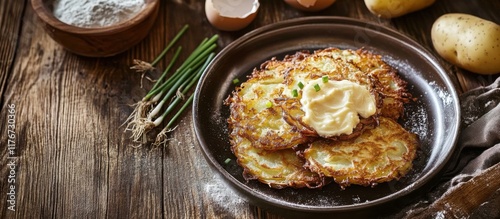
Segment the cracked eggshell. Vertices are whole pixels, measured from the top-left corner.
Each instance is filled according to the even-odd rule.
[[[295,8],[301,10],[310,12],[314,12],[322,10],[332,5],[337,0],[284,0],[286,3]]]
[[[207,18],[211,25],[220,30],[227,31],[236,31],[244,28],[250,24],[255,18],[260,5],[258,0],[205,0],[205,13]]]

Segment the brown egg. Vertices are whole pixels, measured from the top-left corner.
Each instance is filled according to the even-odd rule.
[[[240,0],[236,1],[232,0],[205,0],[205,10],[206,16],[211,25],[220,30],[227,31],[236,31],[244,28],[250,24],[255,18],[259,7],[259,3],[258,0],[251,1],[249,0]]]
[[[295,8],[301,10],[310,12],[314,12],[322,10],[332,5],[337,0],[284,0],[286,3]]]

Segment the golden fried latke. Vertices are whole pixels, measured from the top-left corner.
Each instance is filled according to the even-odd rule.
[[[283,79],[284,81],[284,72],[287,67],[279,61],[273,59],[264,63],[261,71],[254,71],[250,78],[234,91],[232,95],[226,100],[226,104],[230,104],[230,117],[228,120],[230,129],[236,134],[232,137],[241,137],[246,138],[251,141],[254,147],[262,149],[271,150],[290,148],[298,144],[308,142],[308,138],[288,123],[282,118],[283,113],[281,107],[275,102],[275,98],[279,96],[284,88]]]
[[[387,141],[368,135],[373,134],[384,136],[382,130],[391,133],[402,132],[400,128],[388,121],[396,121],[403,113],[403,106],[411,97],[406,88],[406,83],[397,74],[396,70],[381,60],[381,56],[362,50],[341,50],[333,47],[312,52],[300,51],[281,60],[274,58],[265,62],[249,76],[247,81],[238,86],[225,101],[230,110],[229,122],[231,149],[237,158],[239,165],[243,167],[245,179],[256,179],[274,188],[292,187],[297,188],[305,187],[314,188],[324,186],[331,176],[344,187],[350,184],[371,185],[399,178],[410,168],[413,157],[408,154],[414,153],[415,144],[403,141],[408,153],[392,154],[392,143],[384,145]],[[324,77],[335,81],[347,80],[365,87],[374,98],[376,105],[376,113],[366,118],[360,117],[360,121],[353,129],[352,134],[343,134],[326,139],[320,136],[301,119],[305,116],[300,100],[302,93],[299,84]],[[379,172],[370,172],[367,166],[356,165],[348,171],[343,169],[336,175],[327,171],[330,167],[328,162],[317,162],[314,157],[330,154],[329,146],[344,145],[348,148],[360,147],[359,142],[372,142],[374,148],[361,150],[361,157],[352,158],[357,162],[369,162],[370,156],[375,160],[371,165],[387,168]],[[364,155],[369,150],[390,154],[395,165],[401,165],[392,170],[390,165],[376,154]],[[295,152],[299,146],[308,144],[312,146],[299,156]],[[304,155],[308,158],[309,166],[305,164]],[[359,176],[362,171],[372,175]],[[332,165],[340,164],[336,160]],[[411,134],[405,132],[404,136]],[[377,127],[381,123],[383,127]]]
[[[248,180],[255,179],[270,186],[270,187],[279,189],[287,187],[300,188],[306,187],[313,188],[322,187],[325,183],[325,179],[318,174],[310,171],[303,166],[305,161],[297,156],[294,150],[290,149],[286,149],[275,151],[270,151],[258,149],[252,146],[252,144],[248,139],[241,137],[232,139],[232,151],[238,158],[237,163],[244,168],[243,176]]]
[[[303,156],[307,161],[307,167],[314,172],[327,177],[331,177],[339,184],[343,187],[353,184],[367,186],[373,186],[379,183],[386,182],[399,178],[404,175],[411,169],[418,145],[418,137],[414,134],[407,131],[399,124],[390,118],[380,117],[380,125],[373,129],[369,129],[364,132],[358,138],[346,141],[342,141],[320,140],[312,142],[308,148],[304,150]]]

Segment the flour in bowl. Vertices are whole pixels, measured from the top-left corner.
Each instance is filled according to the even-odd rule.
[[[130,19],[139,13],[144,7],[144,0],[54,0],[53,5],[53,12],[54,16],[63,22],[69,24],[80,27],[88,28],[103,27],[109,26]]]

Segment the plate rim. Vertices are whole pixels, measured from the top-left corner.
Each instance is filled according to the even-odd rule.
[[[267,204],[282,208],[311,212],[315,212],[319,210],[331,212],[359,210],[366,207],[373,207],[391,201],[394,197],[397,194],[403,197],[429,183],[433,177],[439,174],[450,160],[453,155],[453,152],[448,153],[439,166],[436,171],[431,171],[418,179],[425,179],[419,180],[410,184],[406,187],[392,194],[378,198],[369,202],[357,203],[351,205],[329,206],[315,206],[311,207],[289,202],[284,206],[272,201],[277,199],[272,199],[265,195],[254,191],[247,185],[242,183],[224,169],[222,165],[213,156],[209,156],[203,145],[207,143],[201,134],[200,126],[197,122],[200,118],[198,118],[197,111],[201,91],[208,73],[213,65],[225,54],[230,50],[261,34],[271,30],[277,30],[286,27],[291,27],[304,24],[329,23],[333,22],[341,24],[352,25],[368,25],[379,29],[375,30],[367,26],[366,27],[372,30],[394,38],[398,38],[406,45],[412,47],[412,50],[418,51],[420,55],[424,55],[427,60],[431,62],[433,66],[440,68],[436,70],[446,86],[453,100],[453,106],[455,114],[458,119],[454,123],[454,130],[451,130],[457,134],[452,138],[451,149],[456,151],[456,144],[458,140],[458,135],[461,125],[461,113],[458,95],[456,88],[446,70],[431,52],[411,38],[391,28],[375,23],[354,18],[334,16],[310,16],[308,17],[294,18],[263,26],[247,33],[230,43],[217,54],[203,74],[196,87],[194,103],[192,109],[192,113],[195,130],[195,134],[198,141],[198,145],[202,151],[210,166],[216,169],[216,173],[225,175],[225,177],[231,181],[233,187],[242,186],[246,188],[236,188],[237,190],[244,189],[251,194]],[[409,190],[405,188],[412,186],[418,188]],[[294,206],[291,209],[288,205]]]

